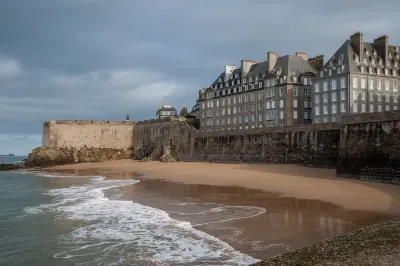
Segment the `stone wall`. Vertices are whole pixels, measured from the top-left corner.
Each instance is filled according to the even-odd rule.
[[[181,121],[165,121],[157,123],[138,123],[134,128],[133,134],[135,146],[135,159],[142,159],[148,157],[158,159],[162,156],[164,146],[171,146],[171,150],[179,161],[207,161],[227,163],[294,163],[323,166],[335,166],[337,157],[340,132],[340,125],[334,124],[305,125],[301,126],[264,129],[254,129],[242,131],[212,132],[213,133],[200,132]]]
[[[340,142],[340,149],[337,168],[337,175],[343,177],[347,177],[380,182],[400,184],[400,112],[389,112],[343,117]]]
[[[128,121],[101,121],[79,120],[62,120],[58,121],[48,121],[44,123],[43,132],[42,147],[49,148],[71,148],[80,149],[85,146],[89,148],[99,148],[128,149],[133,147],[132,136],[134,122]]]

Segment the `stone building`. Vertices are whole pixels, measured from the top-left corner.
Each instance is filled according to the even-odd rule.
[[[177,110],[173,107],[169,105],[166,105],[164,104],[157,110],[156,115],[157,118],[175,117],[177,116]]]
[[[299,52],[294,55],[288,55],[280,57],[275,52],[268,52],[267,61],[259,62],[248,60],[242,60],[240,68],[233,65],[225,65],[225,71],[219,75],[210,87],[199,91],[199,97],[197,102],[201,131],[219,131],[281,126],[311,123],[311,79],[315,76],[318,67],[323,65],[323,57],[319,56],[309,59],[306,53]]]
[[[342,115],[349,114],[368,113],[398,110],[399,70],[399,47],[388,45],[388,36],[380,36],[371,43],[363,41],[363,35],[360,31],[350,36],[327,62],[312,81],[313,85],[313,123],[339,122]]]

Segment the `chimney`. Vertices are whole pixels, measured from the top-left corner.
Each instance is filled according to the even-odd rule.
[[[277,61],[278,56],[279,55],[274,52],[270,51],[269,51],[267,56],[268,66],[268,71],[271,71],[274,67]]]
[[[363,52],[363,33],[361,32],[357,32],[350,36],[350,43],[352,47],[355,52],[360,58],[360,62],[362,57],[363,58],[362,54]]]
[[[236,68],[236,66],[234,65],[225,65],[225,80],[227,80],[232,73]]]
[[[304,59],[306,62],[308,59],[308,54],[304,52],[298,52],[294,53],[297,54],[295,55]]]
[[[243,59],[241,62],[242,77],[248,73],[252,65],[256,64],[257,62],[251,60],[247,60]]]
[[[388,55],[389,51],[388,39],[389,37],[385,35],[383,35],[374,40],[374,47],[380,57],[382,57],[384,65],[386,68],[388,61]]]
[[[318,70],[322,69],[325,63],[324,59],[324,55],[319,55],[312,58],[310,58],[306,61],[313,65],[316,70]]]

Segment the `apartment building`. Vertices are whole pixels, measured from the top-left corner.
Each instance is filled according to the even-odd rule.
[[[360,31],[350,36],[326,63],[313,79],[313,123],[339,122],[342,115],[349,114],[381,112],[385,111],[398,110],[399,100],[399,47],[388,45],[388,36],[380,36],[371,43],[363,41],[363,35]]]
[[[267,61],[259,62],[248,60],[242,60],[239,68],[234,65],[225,65],[225,71],[220,74],[210,87],[199,91],[199,98],[197,102],[199,108],[197,112],[200,119],[200,126],[202,131],[209,131],[242,130],[256,128],[282,126],[298,124],[311,123],[311,80],[316,74],[318,67],[323,65],[323,57],[317,57],[309,59],[306,53],[300,53],[279,57],[275,52],[268,52]]]

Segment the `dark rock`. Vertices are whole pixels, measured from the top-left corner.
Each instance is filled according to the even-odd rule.
[[[22,166],[14,164],[0,164],[0,171],[5,171],[18,170],[23,168]]]

